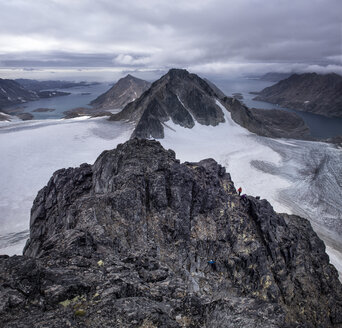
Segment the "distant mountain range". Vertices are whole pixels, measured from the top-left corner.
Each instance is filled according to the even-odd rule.
[[[57,80],[53,80],[41,81],[29,79],[15,79],[14,81],[18,83],[28,90],[39,91],[43,90],[64,89],[80,86],[82,86],[80,87],[92,85],[99,84],[98,82],[87,82],[83,81],[79,82],[74,82]]]
[[[292,75],[292,73],[283,73],[273,72],[269,72],[263,75],[259,78],[261,80],[273,82],[277,82],[281,80],[285,79]]]
[[[35,91],[28,90],[13,80],[7,79],[0,79],[0,108],[14,104],[18,103],[22,103],[28,101],[36,100],[40,98]]]
[[[24,103],[28,101],[32,101],[37,100],[41,98],[50,98],[52,97],[69,95],[71,93],[52,90],[50,91],[45,90],[41,91],[43,89],[51,82],[56,82],[56,86],[60,81],[47,81],[48,83],[46,85],[42,82],[39,81],[22,79],[20,80],[0,79],[0,108],[2,111],[6,111],[2,108],[9,106],[17,104]],[[28,88],[32,81],[32,86],[36,84],[36,87],[33,89]],[[37,89],[36,82],[43,88],[41,89]],[[22,84],[17,81],[23,81],[26,82]]]
[[[135,128],[131,137],[146,138],[164,138],[164,129],[167,125],[167,121],[172,120],[172,122],[186,128],[192,128],[195,124],[210,125],[215,126],[225,121],[223,110],[228,110],[231,114],[234,121],[251,131],[260,135],[272,137],[287,137],[305,139],[311,139],[309,130],[301,118],[294,114],[278,110],[271,111],[256,109],[249,109],[236,99],[227,96],[212,83],[204,80],[195,74],[191,74],[185,70],[177,69],[171,69],[168,73],[152,84],[151,88],[144,92],[141,97],[130,103],[119,113],[111,115],[109,119],[115,121],[122,120],[134,122]]]
[[[151,83],[141,79],[132,76],[129,73],[126,77],[122,78],[111,88],[106,92],[98,97],[90,103],[93,107],[104,109],[113,109],[122,108],[130,102],[140,97],[142,93],[150,87]]]
[[[287,78],[278,82],[274,85],[264,89],[253,99],[280,105],[286,107],[331,117],[342,117],[342,76],[334,73],[322,75],[315,73],[306,73],[304,74],[294,74]]]

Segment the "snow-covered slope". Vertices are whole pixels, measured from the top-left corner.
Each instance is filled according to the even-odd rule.
[[[165,148],[173,149],[181,161],[196,161],[209,157],[215,158],[219,163],[225,166],[231,175],[236,187],[241,186],[244,193],[268,199],[276,211],[300,215],[311,220],[314,228],[325,241],[331,254],[331,259],[342,273],[342,238],[342,165],[342,150],[334,148],[331,144],[285,139],[274,139],[258,136],[251,133],[237,124],[232,120],[229,112],[224,110],[226,122],[214,127],[201,125],[196,123],[192,129],[184,128],[169,121],[165,125],[165,138],[159,140]],[[223,106],[217,102],[223,110]]]
[[[133,130],[130,125],[119,122],[107,122],[105,118],[89,119],[88,118],[67,120],[51,120],[11,123],[0,122],[0,152],[1,156],[0,165],[0,254],[21,254],[28,234],[30,213],[33,201],[37,193],[48,181],[55,170],[66,167],[75,167],[85,162],[92,163],[104,149],[113,149],[118,143],[126,141],[129,137]]]

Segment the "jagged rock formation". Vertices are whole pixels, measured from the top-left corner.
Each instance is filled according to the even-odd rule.
[[[331,74],[321,75],[314,73],[307,73],[305,74],[294,74],[287,78],[270,87],[263,89],[254,99],[268,102],[286,107],[293,108],[303,111],[310,112],[330,117],[342,117],[342,78],[340,75],[332,73]]]
[[[307,220],[298,217],[275,213],[267,201],[248,197],[245,202],[237,195],[229,174],[211,158],[197,163],[180,163],[172,150],[166,151],[158,142],[134,139],[110,151],[103,152],[93,165],[83,164],[78,168],[63,169],[54,173],[47,186],[40,191],[32,207],[29,240],[24,251],[25,256],[0,257],[0,322],[7,327],[221,327],[340,327],[342,323],[342,292],[335,268],[329,262],[323,242],[316,235]],[[208,260],[216,260],[215,266],[208,264]]]
[[[224,116],[222,111],[215,101],[219,97],[209,85],[195,74],[191,74],[185,70],[181,69],[171,69],[168,73],[152,84],[151,88],[144,92],[140,98],[126,106],[120,113],[112,115],[110,120],[127,120],[137,123],[132,137],[147,138],[151,137],[156,138],[164,138],[164,129],[163,124],[170,119],[176,124],[189,128],[193,127],[196,121],[200,124],[216,126],[219,122],[224,122]]]
[[[111,88],[106,92],[95,99],[90,104],[97,108],[106,109],[113,109],[122,108],[128,104],[141,96],[141,94],[149,88],[151,84],[150,82],[140,79],[128,74],[126,77],[122,78]]]

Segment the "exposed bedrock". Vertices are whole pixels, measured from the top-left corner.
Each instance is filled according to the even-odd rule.
[[[342,323],[342,292],[336,269],[329,263],[324,244],[313,231],[308,221],[299,217],[275,213],[269,202],[251,197],[240,199],[229,174],[211,158],[197,163],[180,163],[172,150],[166,150],[156,141],[132,139],[113,150],[103,152],[93,165],[84,164],[77,168],[58,170],[37,196],[32,207],[30,235],[22,257],[0,257],[0,321],[7,327],[280,327],[340,327]]]

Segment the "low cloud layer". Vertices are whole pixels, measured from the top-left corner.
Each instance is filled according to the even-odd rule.
[[[205,0],[169,1],[147,0],[143,1],[79,0],[72,1],[66,0],[14,0],[8,1],[0,0],[1,7],[0,18],[0,66],[29,68],[46,67],[118,67],[123,70],[136,69],[165,70],[171,67],[184,67],[215,74],[246,71],[255,72],[273,70],[279,71],[298,70],[336,71],[341,73],[342,33],[341,20],[342,4],[341,0],[302,0],[298,1],[278,0]]]

